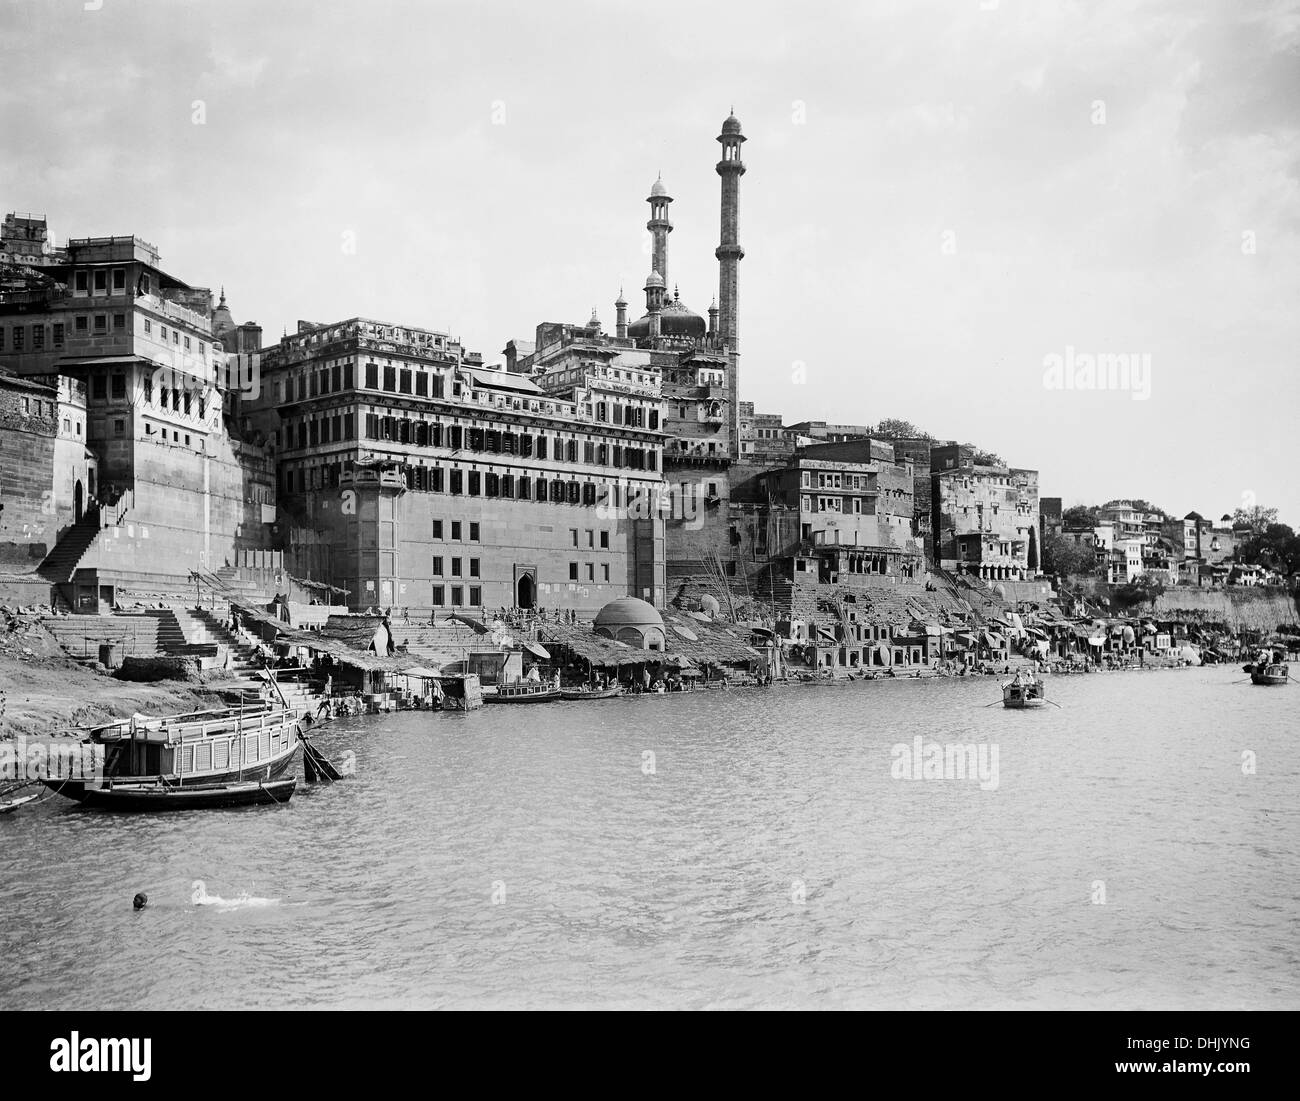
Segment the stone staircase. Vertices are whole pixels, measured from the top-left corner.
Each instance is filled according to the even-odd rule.
[[[228,648],[235,668],[244,672],[250,672],[261,668],[257,645],[247,633],[228,629],[219,615],[209,609],[199,608],[181,609],[185,622],[185,628],[191,638],[220,643]]]
[[[87,660],[98,660],[100,644],[117,643],[121,656],[155,656],[161,652],[158,638],[160,621],[156,616],[140,614],[100,615],[73,614],[50,617],[42,622],[70,656]]]
[[[101,516],[98,506],[91,506],[79,520],[67,530],[37,568],[37,572],[53,584],[69,582],[78,565],[97,538],[101,529]]]

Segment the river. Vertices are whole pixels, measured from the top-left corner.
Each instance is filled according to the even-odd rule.
[[[335,760],[354,754],[356,773],[333,786],[304,785],[287,807],[130,817],[87,811],[57,797],[0,819],[0,1008],[545,1007],[662,1008],[1300,1008],[1300,690],[1242,685],[1239,667],[1051,677],[1048,694],[1060,707],[1020,713],[982,705],[1000,698],[996,679],[894,681],[717,692],[341,720],[317,733],[317,745]],[[997,780],[902,778],[918,736],[928,743],[996,747]],[[210,896],[276,899],[267,905],[193,905],[191,882],[199,878]],[[147,891],[151,905],[133,912],[135,892]]]

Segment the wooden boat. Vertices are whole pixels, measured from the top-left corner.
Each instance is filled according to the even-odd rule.
[[[1045,684],[1037,678],[1023,679],[1018,676],[1013,680],[1002,685],[1003,695],[1003,707],[1010,709],[1026,709],[1044,706],[1047,702],[1045,695]]]
[[[502,703],[518,704],[550,702],[561,698],[561,691],[551,683],[538,683],[521,682],[505,685],[498,685],[496,693],[483,695],[486,703]]]
[[[1285,664],[1261,662],[1249,669],[1252,684],[1256,685],[1275,686],[1287,684],[1289,677],[1289,666]]]
[[[223,809],[259,805],[284,804],[291,798],[296,788],[297,778],[290,777],[276,780],[244,781],[232,783],[199,783],[175,786],[160,778],[148,781],[109,781],[105,787],[85,789],[79,799],[83,806],[112,811],[139,812],[209,809]],[[51,787],[57,791],[57,782],[51,781]]]
[[[285,801],[294,787],[275,786],[299,748],[301,713],[290,706],[253,709],[237,708],[199,712],[161,718],[141,717],[92,729],[89,740],[105,749],[102,775],[86,778],[50,778],[42,781],[51,791],[86,804],[126,810],[148,810],[235,806]]]
[[[561,688],[560,695],[562,699],[568,701],[604,699],[622,696],[625,692],[620,684],[603,688]]]
[[[36,794],[20,796],[0,802],[0,814],[11,813],[21,806],[37,799],[37,795]]]

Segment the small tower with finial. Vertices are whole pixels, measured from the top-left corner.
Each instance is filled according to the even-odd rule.
[[[652,271],[645,283],[646,304],[649,326],[649,337],[653,340],[657,340],[661,334],[661,313],[664,303],[664,294],[665,290],[663,277],[656,271]]]
[[[621,339],[627,339],[628,334],[627,311],[627,302],[624,297],[623,288],[620,287],[619,296],[615,302],[616,314],[616,338]]]
[[[708,333],[710,337],[716,337],[718,330],[719,307],[715,295],[708,310]]]

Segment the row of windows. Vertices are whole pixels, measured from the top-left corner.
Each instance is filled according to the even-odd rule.
[[[587,529],[585,533],[585,544],[589,549],[596,548],[596,535],[599,534],[599,544],[601,549],[609,549],[610,544],[608,531],[602,530],[597,533],[594,529]],[[579,529],[569,529],[572,545],[575,549],[581,546]]]
[[[461,557],[450,557],[450,577],[463,577],[462,569],[464,561]],[[435,554],[432,559],[432,574],[437,577],[444,576],[444,556]],[[474,578],[480,577],[480,558],[468,558],[468,576]]]
[[[85,296],[91,293],[92,283],[94,295],[104,295],[109,293],[110,270],[106,269],[83,270],[74,272],[74,295]],[[126,284],[126,271],[122,268],[111,269],[112,294],[125,294]],[[147,290],[148,275],[142,275],[142,289]]]
[[[408,467],[404,470],[406,488],[413,491],[442,493],[589,506],[610,503],[616,508],[622,507],[624,495],[629,505],[641,494],[635,489],[629,489],[625,495],[618,484],[604,484],[540,477],[518,476],[476,471],[448,470],[441,467]],[[285,468],[282,477],[283,492],[290,493],[341,487],[345,463],[338,462],[310,467]],[[459,540],[459,521],[452,521],[452,540]],[[442,520],[434,521],[435,538],[441,538]],[[471,524],[470,541],[478,541],[477,524]]]
[[[432,605],[437,606],[465,606],[465,587],[458,585],[450,585],[450,603],[447,599],[448,587],[436,583],[432,588]],[[482,607],[482,591],[480,586],[468,586],[468,593],[469,597],[468,606],[473,607]]]
[[[9,328],[8,346],[15,352],[26,351],[29,346],[35,352],[47,347],[47,330],[49,330],[50,344],[55,350],[65,347],[65,324],[40,322],[29,325],[16,325]],[[127,330],[127,314],[123,312],[112,313],[78,314],[73,316],[74,334],[104,336],[111,330],[117,335]],[[192,338],[173,327],[170,335],[172,344],[187,351],[192,351]],[[6,350],[6,328],[0,325],[0,351]],[[160,328],[160,338],[165,344],[168,340],[168,328],[163,324]],[[152,320],[144,319],[144,332],[152,335]],[[200,340],[200,351],[206,356],[207,344]],[[30,345],[27,341],[30,329]]]
[[[816,485],[817,488],[850,489],[872,489],[871,475],[820,471],[816,473],[815,484],[813,477],[814,472],[806,470],[802,472],[802,487],[810,488]]]
[[[585,580],[593,583],[596,579],[597,564],[599,565],[601,582],[610,582],[610,563],[599,563],[585,562]],[[569,578],[572,582],[581,580],[580,573],[580,562],[569,562]]]
[[[40,417],[44,415],[52,419],[56,418],[56,403],[52,401],[45,402],[38,398],[31,398],[24,396],[21,400],[22,414]]]
[[[454,541],[461,541],[464,524],[460,521],[450,521],[450,539]],[[444,536],[444,520],[435,518],[432,522],[432,535],[435,540],[442,540]],[[480,524],[476,522],[468,522],[468,539],[472,542],[480,542]]]

